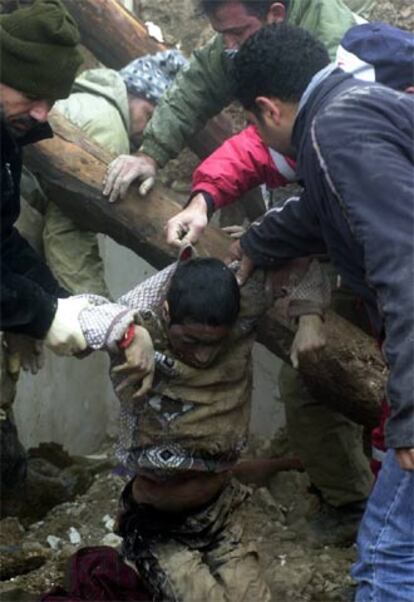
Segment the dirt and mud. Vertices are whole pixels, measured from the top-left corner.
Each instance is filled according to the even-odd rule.
[[[297,471],[275,473],[265,485],[252,487],[252,496],[243,510],[248,536],[257,543],[266,575],[276,602],[297,602],[342,600],[342,590],[350,585],[349,568],[356,555],[355,546],[343,547],[328,546],[315,548],[307,538],[308,520],[318,509],[318,499],[308,491],[309,483],[305,474]],[[111,468],[111,452],[107,451],[78,472],[84,477],[83,486],[85,493],[55,507],[38,522],[19,521],[15,518],[4,518],[0,524],[0,597],[3,602],[8,602],[17,589],[34,595],[46,591],[63,582],[67,560],[76,550],[85,545],[119,545],[119,540],[112,532],[119,494],[125,482]],[[179,44],[185,53],[204,42],[212,34],[207,22],[195,15],[192,0],[139,0],[140,16],[146,21],[152,21],[161,27],[168,43]],[[410,30],[414,29],[414,5],[411,0],[379,0],[373,17]],[[189,151],[185,152],[164,171],[164,181],[185,195],[192,170],[198,161]],[[277,442],[256,442],[252,447],[256,455],[269,456],[286,451],[286,446],[280,447],[280,437]],[[232,109],[227,112],[234,119],[235,127],[241,125],[240,112]]]
[[[267,480],[266,485],[252,486],[252,494],[243,511],[243,515],[249,539],[256,542],[268,582],[272,590],[274,600],[297,602],[339,600],[342,588],[350,584],[348,569],[355,555],[354,547],[343,548],[327,547],[310,547],[311,542],[306,543],[306,517],[312,515],[318,508],[317,498],[308,492],[309,483],[305,474],[295,470],[275,474]],[[47,591],[63,583],[68,559],[80,547],[94,545],[119,545],[120,541],[112,532],[120,492],[126,482],[112,469],[105,468],[110,460],[110,452],[106,452],[98,460],[90,461],[89,472],[96,466],[96,473],[91,484],[83,495],[76,496],[74,500],[56,506],[41,520],[23,527],[22,522],[15,518],[5,518],[0,524],[0,579],[0,599],[5,602],[12,598],[17,590],[33,594]],[[286,442],[280,437],[274,442],[255,442],[255,455],[265,456],[286,451]]]

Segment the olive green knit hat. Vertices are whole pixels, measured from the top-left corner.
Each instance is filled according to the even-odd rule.
[[[31,7],[17,10],[11,14],[0,16],[0,82],[28,95],[54,100],[67,97],[70,93],[74,78],[83,59],[77,47],[80,38],[77,25],[59,0],[37,0]]]

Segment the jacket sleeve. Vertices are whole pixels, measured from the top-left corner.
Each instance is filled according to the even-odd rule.
[[[2,246],[1,279],[1,329],[28,335],[40,339],[44,338],[53,320],[57,305],[57,296],[67,296],[66,290],[61,289],[47,266],[43,261],[16,229],[12,228]]]
[[[311,255],[326,254],[326,248],[322,239],[317,218],[308,207],[305,191],[300,197],[292,197],[286,200],[282,206],[273,208],[267,212],[262,220],[253,224],[240,240],[243,251],[250,257],[257,266],[272,268],[280,266],[289,259]]]
[[[215,36],[207,45],[194,52],[188,64],[178,74],[174,82],[164,95],[157,107],[144,133],[144,138],[140,151],[152,157],[157,163],[159,167],[163,167],[169,160],[177,156],[194,134],[201,130],[209,119],[217,114],[232,101],[233,97],[231,69],[230,60],[225,57],[221,36]]]
[[[331,289],[329,277],[327,271],[316,258],[310,264],[308,270],[295,286],[293,287],[288,296],[288,303],[287,314],[290,319],[297,319],[304,315],[314,314],[324,318],[331,301]]]
[[[355,239],[362,246],[367,284],[376,291],[378,308],[383,318],[385,334],[384,352],[390,369],[387,392],[391,407],[391,416],[386,425],[386,443],[389,448],[414,447],[414,382],[413,377],[414,355],[414,263],[413,151],[412,140],[414,128],[414,99],[408,94],[398,94],[386,88],[369,88],[370,94],[349,94],[339,99],[318,117],[312,128],[313,145],[321,167],[325,173],[325,179],[347,220]],[[347,129],[339,125],[347,122]]]
[[[85,295],[92,307],[83,309],[79,318],[82,330],[89,348],[96,350],[106,350],[113,353],[118,352],[118,343],[122,338],[129,326],[133,323],[140,324],[145,312],[152,312],[160,307],[165,297],[169,282],[177,264],[174,263],[138,285],[113,303],[103,297],[95,295]]]
[[[261,184],[266,184],[272,188],[283,187],[294,179],[294,161],[278,155],[280,164],[278,166],[254,126],[250,126],[229,139],[206,159],[194,172],[193,177],[192,196],[199,192],[207,192],[214,201],[214,208],[218,209],[234,202],[247,191]]]

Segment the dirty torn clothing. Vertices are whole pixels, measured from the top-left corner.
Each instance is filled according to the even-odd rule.
[[[178,360],[171,351],[162,314],[162,309],[170,278],[175,268],[173,264],[138,286],[114,303],[95,296],[88,296],[95,307],[81,311],[80,321],[88,346],[92,349],[105,349],[110,352],[113,367],[124,360],[118,349],[118,344],[131,323],[141,324],[150,333],[155,349],[156,370],[152,390],[139,402],[133,399],[134,387],[127,388],[120,394],[121,410],[121,427],[118,454],[123,464],[134,474],[139,470],[153,470],[161,473],[188,470],[215,471],[219,472],[227,470],[236,462],[245,442],[248,428],[252,380],[251,354],[257,320],[271,304],[274,295],[265,284],[265,274],[258,270],[241,290],[241,308],[238,319],[222,350],[211,365],[202,369],[191,367]],[[330,304],[329,290],[324,289],[317,277],[324,277],[317,264],[308,270],[317,290],[314,296],[306,275],[298,285],[294,278],[291,284],[293,318],[297,315],[298,307],[302,304],[318,313],[318,301],[323,310]],[[120,382],[122,376],[111,374],[115,388]],[[300,292],[302,281],[307,298]],[[285,294],[283,287],[279,284],[280,294]]]
[[[163,512],[145,504],[137,504],[132,497],[132,481],[127,485],[122,495],[118,523],[118,534],[123,537],[122,554],[129,565],[136,569],[152,592],[154,602],[251,602],[255,601],[270,602],[270,593],[261,573],[255,546],[245,540],[243,524],[238,515],[239,508],[248,497],[248,488],[232,479],[213,500],[197,510],[180,514]]]
[[[264,275],[261,271],[243,288],[240,315],[222,350],[211,365],[202,369],[189,366],[177,359],[171,350],[162,313],[162,308],[169,282],[175,266],[173,264],[120,298],[117,303],[109,303],[106,299],[90,296],[91,301],[98,306],[81,312],[80,322],[89,347],[95,349],[107,349],[110,353],[113,366],[123,362],[123,357],[119,352],[117,344],[131,323],[141,324],[150,333],[156,353],[156,368],[152,390],[139,401],[133,399],[134,387],[128,387],[119,395],[121,406],[121,428],[118,455],[125,466],[135,475],[140,468],[164,473],[192,470],[224,471],[236,462],[245,443],[249,424],[252,380],[251,351],[254,340],[257,319],[269,305],[270,301],[264,294]],[[111,375],[115,388],[122,379],[121,375]]]

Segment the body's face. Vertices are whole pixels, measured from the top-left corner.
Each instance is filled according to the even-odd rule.
[[[251,123],[256,126],[264,143],[269,147],[280,153],[291,157],[295,157],[295,150],[291,141],[293,129],[297,113],[297,105],[273,100],[261,97],[255,101],[259,104],[261,111],[261,120],[252,112],[247,112],[247,120]]]
[[[199,368],[206,368],[213,362],[221,350],[226,339],[229,335],[231,331],[231,327],[226,325],[220,326],[211,326],[203,324],[189,322],[182,324],[173,324],[168,327],[168,335],[171,346],[178,359],[189,365]]]
[[[2,114],[9,128],[16,137],[22,137],[32,129],[38,125],[47,121],[48,114],[53,105],[53,101],[45,99],[31,98],[19,91],[4,84],[0,84],[0,106]]]
[[[214,30],[223,35],[224,44],[227,50],[238,50],[245,41],[265,25],[275,23],[282,22],[285,17],[285,8],[283,4],[279,2],[275,2],[271,7],[265,19],[262,19],[255,15],[249,13],[245,5],[236,1],[219,5],[216,11],[208,16]]]
[[[143,133],[147,124],[151,118],[155,108],[154,104],[145,99],[135,97],[128,95],[130,119],[130,134],[129,134],[131,145],[134,150],[137,150],[141,144]]]

